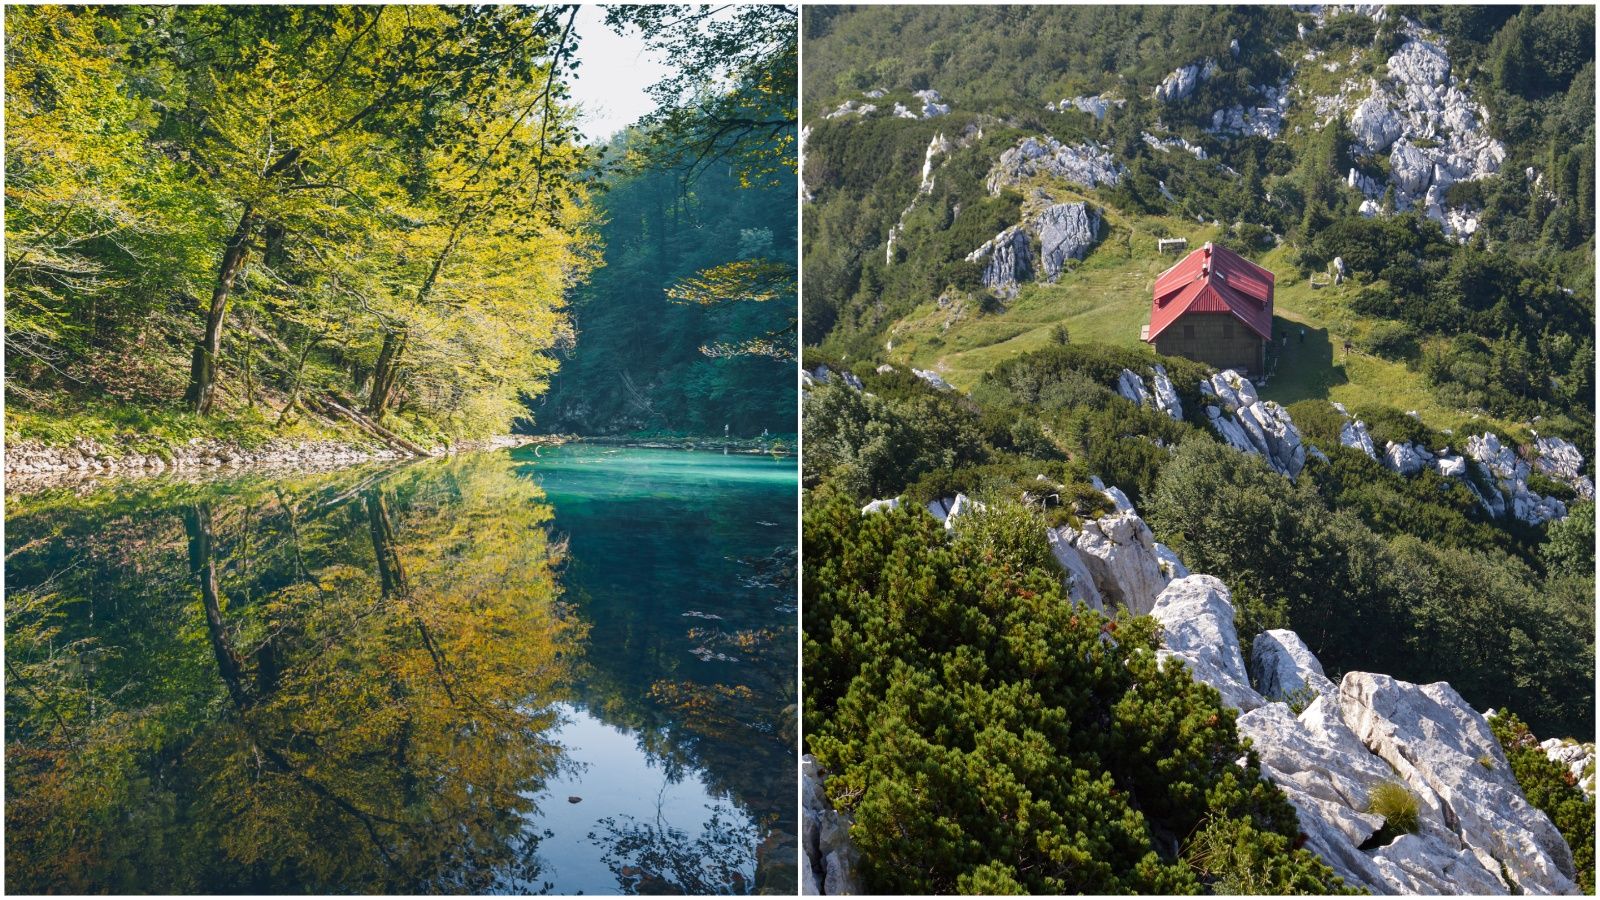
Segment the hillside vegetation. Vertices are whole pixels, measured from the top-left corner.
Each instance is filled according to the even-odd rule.
[[[1293,336],[1264,395],[1287,403],[1312,397],[1417,410],[1435,427],[1457,428],[1476,418],[1505,429],[1542,416],[1541,432],[1569,437],[1592,456],[1593,280],[1593,57],[1591,11],[1567,8],[1390,10],[1381,22],[1346,14],[1322,22],[1284,9],[966,9],[818,10],[805,23],[817,75],[808,78],[805,340],[839,358],[930,367],[964,389],[1002,358],[1047,346],[1061,324],[1072,340],[1136,347],[1155,275],[1174,261],[1155,252],[1158,236],[1221,241],[1276,271],[1278,325]],[[1409,213],[1376,199],[1377,218],[1364,218],[1348,172],[1383,182],[1390,164],[1386,154],[1365,152],[1347,126],[1361,97],[1342,82],[1385,77],[1385,62],[1413,33],[1448,47],[1454,76],[1487,111],[1482,129],[1505,147],[1496,171],[1449,185],[1446,211],[1469,210],[1476,224],[1470,240],[1446,234],[1418,203]],[[1018,210],[1039,190],[1058,202],[1086,200],[1105,217],[1094,249],[1053,283],[1026,280],[1013,300],[984,291],[966,255],[1018,219]],[[1126,172],[1118,184],[1090,187],[1043,175],[991,194],[985,180],[1003,151],[1041,134],[1071,145],[1094,141],[1108,148]],[[937,87],[952,112],[914,121],[887,115],[824,117],[840,102],[870,88],[904,90]],[[1261,87],[1278,88],[1287,96],[1278,137],[1221,134],[1210,127],[1214,111],[1266,104]],[[1150,93],[1174,69],[1205,59],[1221,60],[1221,71],[1182,100],[1160,103]],[[1103,116],[1045,108],[1077,94],[1113,100]],[[926,151],[937,134],[958,146],[932,162],[932,189],[918,194]],[[1314,290],[1336,255],[1348,266],[1345,284]],[[1182,138],[1207,155],[1150,146],[1145,133],[1164,142]],[[1524,64],[1532,52],[1560,60],[1545,74]]]
[[[803,240],[806,736],[836,814],[850,817],[866,888],[885,890],[1287,892],[1336,888],[1303,852],[1309,846],[1339,875],[1384,892],[1591,887],[1593,800],[1522,745],[1501,750],[1480,711],[1495,709],[1543,735],[1594,738],[1593,353],[1593,10],[1569,8],[1388,8],[1374,15],[1265,8],[870,7],[808,11]],[[1206,365],[1157,355],[1139,339],[1155,277],[1176,260],[1155,245],[1168,237],[1224,243],[1277,273],[1275,342],[1260,400],[1224,397]],[[1444,823],[1372,730],[1341,744],[1334,727],[1360,730],[1362,685],[1459,709],[1469,767],[1442,767],[1538,807],[1457,797],[1460,823]],[[1142,691],[1138,704],[1098,681],[1104,653],[1135,669],[1151,603],[1216,585],[1226,623],[1189,639],[1193,676],[1222,692]],[[1117,746],[1118,735],[1183,721],[1229,761],[1248,723],[1266,777],[1299,808],[1297,825],[1277,818],[1271,791],[1245,809],[1195,761],[1173,807],[1143,803],[1144,792],[1172,788],[1167,769],[1138,762],[1159,740]],[[1268,632],[1301,648],[1322,688],[1269,689],[1252,662]],[[1448,857],[1492,818],[1508,831],[1546,834],[1552,853],[1495,850],[1445,877]],[[1330,839],[1321,785],[1358,771],[1374,792],[1336,805],[1373,826]],[[1254,450],[1221,427],[1248,405],[1275,427]],[[1424,847],[1440,847],[1421,882],[1370,867]],[[1069,826],[1097,777],[1115,786],[1096,828]],[[1069,246],[1049,211],[1098,218],[1091,240]],[[1553,437],[1574,442],[1576,469],[1555,474],[1541,454]],[[1436,181],[1412,168],[1444,153],[1460,163]],[[1225,677],[1206,665],[1242,651],[1252,671]],[[1066,756],[1084,777],[1070,782],[1046,762]],[[1052,619],[1056,641],[1038,642],[1029,627]],[[1519,497],[1554,513],[1507,512]]]

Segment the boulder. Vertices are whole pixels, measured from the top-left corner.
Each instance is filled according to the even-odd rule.
[[[1120,373],[1116,388],[1118,394],[1136,405],[1143,406],[1151,404],[1153,400],[1146,388],[1142,378],[1137,374],[1125,368]]]
[[[1423,806],[1470,849],[1484,870],[1497,878],[1502,867],[1519,891],[1548,894],[1576,892],[1571,850],[1547,816],[1526,801],[1486,720],[1446,682],[1418,686],[1383,675],[1347,672],[1339,688],[1342,718],[1364,745],[1390,765]]]
[[[912,373],[918,378],[922,380],[937,390],[944,391],[953,390],[953,387],[945,381],[936,373],[929,370],[923,370],[912,368]]]
[[[1183,421],[1183,414],[1181,401],[1174,387],[1163,366],[1159,365],[1152,366],[1151,392],[1157,408],[1177,421]]]
[[[1383,462],[1389,468],[1404,476],[1409,477],[1416,475],[1428,464],[1431,454],[1426,455],[1426,450],[1410,442],[1399,445],[1391,441],[1387,443]]]
[[[1263,697],[1278,701],[1298,698],[1302,707],[1319,695],[1337,699],[1337,686],[1326,677],[1318,660],[1295,632],[1285,629],[1273,629],[1259,633],[1251,644],[1250,672],[1254,686]]]
[[[1157,596],[1171,580],[1172,562],[1176,559],[1170,551],[1158,544],[1146,523],[1131,508],[1088,521],[1078,528],[1068,525],[1049,530],[1047,537],[1059,562],[1071,573],[1075,561],[1088,573],[1104,608],[1122,607],[1136,615],[1149,613]],[[1070,560],[1056,545],[1069,546],[1077,555],[1077,561]]]
[[[1464,478],[1467,474],[1467,465],[1465,459],[1460,456],[1441,452],[1434,457],[1434,465],[1439,474],[1445,477]]]
[[[1433,167],[1429,158],[1414,146],[1403,141],[1395,144],[1390,154],[1390,177],[1398,189],[1408,195],[1422,197],[1432,181]]]
[[[1099,215],[1084,202],[1054,204],[1042,210],[1030,223],[1032,231],[1037,235],[1040,245],[1040,265],[1047,280],[1054,281],[1064,269],[1068,259],[1082,260],[1093,246],[1098,233]]]
[[[1182,658],[1195,679],[1217,688],[1228,706],[1245,711],[1263,706],[1266,701],[1251,687],[1234,628],[1234,611],[1229,590],[1221,581],[1211,576],[1200,574],[1174,580],[1161,591],[1148,611],[1164,626],[1163,648],[1158,653],[1162,659]]]
[[[1347,420],[1341,428],[1339,439],[1342,445],[1360,450],[1370,458],[1377,460],[1377,455],[1369,431],[1363,420]]]
[[[968,255],[967,261],[984,265],[981,277],[982,283],[997,295],[1009,298],[1017,296],[1020,282],[1028,280],[1032,275],[1032,266],[1030,240],[1022,226],[1015,225],[1007,228]]]
[[[862,516],[873,513],[891,511],[899,509],[901,504],[899,498],[876,499],[861,507]]]

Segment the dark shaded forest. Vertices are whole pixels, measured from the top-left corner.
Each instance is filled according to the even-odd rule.
[[[744,297],[748,302],[700,302],[682,293],[699,273],[726,263],[793,268],[796,262],[795,178],[789,173],[747,187],[732,166],[723,165],[693,176],[672,169],[631,172],[615,176],[600,200],[605,263],[569,300],[578,335],[546,394],[530,403],[538,431],[607,434],[652,431],[722,434],[726,425],[733,436],[794,433],[793,363],[785,349],[762,340],[772,334],[793,333],[793,285],[780,285],[767,296]],[[608,156],[626,156],[642,137],[632,129],[613,139]]]

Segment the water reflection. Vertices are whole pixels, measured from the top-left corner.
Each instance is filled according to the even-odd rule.
[[[351,487],[349,475],[143,489],[129,497],[31,498],[9,508],[10,545],[26,548],[7,563],[7,888],[16,891],[352,891],[485,890],[505,871],[537,878],[537,835],[524,828],[534,792],[561,767],[560,745],[548,737],[558,715],[550,703],[583,628],[559,600],[554,573],[561,552],[543,527],[551,515],[537,485],[496,467],[458,462],[369,474]]]
[[[7,499],[6,628],[6,887],[13,892],[231,892],[794,893],[794,465],[699,454],[568,448],[301,476],[245,477],[202,485],[155,481],[82,495],[66,490]]]

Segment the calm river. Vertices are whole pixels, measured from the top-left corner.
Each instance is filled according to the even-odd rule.
[[[7,497],[6,520],[6,886],[9,892],[214,892],[793,893],[795,889],[795,461],[571,445],[315,474],[247,475],[197,484],[158,479]]]

